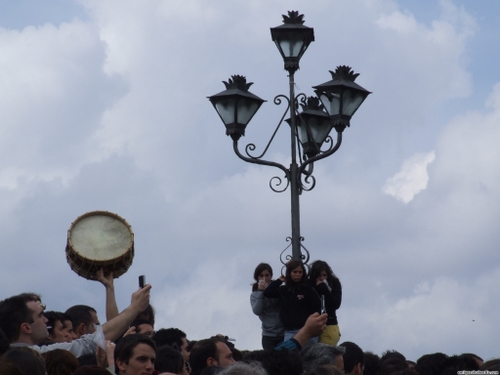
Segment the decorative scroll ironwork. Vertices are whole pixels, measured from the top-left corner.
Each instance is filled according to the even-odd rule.
[[[286,264],[294,257],[290,254],[285,254],[285,253],[292,245],[292,239],[291,237],[287,237],[285,241],[290,242],[282,251],[280,254],[280,261],[283,265],[281,268],[281,274],[284,275],[284,271],[286,270]],[[306,247],[302,244],[304,237],[300,237],[300,247],[304,250],[305,254],[303,252],[301,255],[301,261],[307,266],[310,259],[310,253]]]
[[[271,189],[272,190],[277,193],[281,193],[286,191],[290,183],[290,182],[287,176],[285,176],[286,181],[286,185],[282,188],[280,190],[279,185],[280,187],[283,183],[283,179],[277,176],[275,176],[271,178],[269,182],[269,186]]]

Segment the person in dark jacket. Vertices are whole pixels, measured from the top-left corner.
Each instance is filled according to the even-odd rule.
[[[287,263],[286,276],[280,276],[280,278],[270,283],[268,287],[264,290],[264,296],[270,298],[278,298],[280,302],[280,318],[285,328],[285,341],[293,337],[304,325],[308,317],[315,312],[319,313],[321,308],[321,303],[320,298],[314,287],[309,284],[308,279],[307,272],[304,265],[301,261],[292,260]],[[316,343],[319,338],[313,338],[310,343]],[[285,285],[281,284],[285,281]]]
[[[324,261],[319,260],[312,263],[310,274],[310,284],[315,287],[319,295],[324,297],[326,310],[328,317],[327,326],[319,338],[319,342],[331,345],[336,346],[340,339],[341,334],[339,329],[336,311],[340,307],[342,299],[342,289],[340,281],[334,273],[329,265]]]

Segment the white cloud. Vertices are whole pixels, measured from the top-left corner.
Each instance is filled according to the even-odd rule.
[[[418,193],[427,188],[429,177],[427,170],[428,165],[435,160],[435,151],[423,154],[417,154],[404,161],[400,172],[387,180],[383,188],[383,193],[393,196],[397,199],[405,203],[409,203]]]

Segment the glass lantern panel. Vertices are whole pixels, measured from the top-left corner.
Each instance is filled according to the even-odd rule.
[[[352,116],[359,107],[363,101],[365,96],[357,91],[348,89],[344,91],[343,110],[343,114],[347,115],[348,116]]]
[[[248,123],[259,108],[259,103],[253,100],[246,99],[242,97],[238,102],[237,121],[235,122],[247,125]]]
[[[319,125],[315,119],[314,121],[310,121],[310,127],[313,139],[316,144],[321,145],[330,132],[331,130],[331,125],[329,120],[322,121]]]
[[[236,102],[234,98],[226,98],[228,99],[219,100],[215,105],[215,107],[220,116],[225,124],[231,124],[235,122],[236,122],[235,115]]]
[[[340,94],[338,93],[331,92],[327,93],[322,93],[319,97],[324,107],[327,111],[330,116],[332,116],[340,113],[341,108],[340,107]]]
[[[300,40],[280,40],[279,42],[279,46],[283,52],[286,58],[287,57],[298,57],[300,53],[303,42]]]
[[[302,122],[299,122],[298,130],[298,134],[300,142],[303,144],[305,144],[308,140],[307,128],[306,127]]]

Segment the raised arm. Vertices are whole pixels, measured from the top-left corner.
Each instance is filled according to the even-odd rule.
[[[264,291],[264,296],[270,298],[277,298],[280,296],[279,289],[284,280],[284,279],[281,275],[278,279],[271,282]]]
[[[311,338],[319,336],[323,331],[326,325],[328,317],[327,313],[320,315],[319,313],[315,313],[310,315],[305,324],[293,338],[300,344],[302,348],[306,345]]]
[[[326,325],[328,319],[328,315],[326,313],[321,315],[318,313],[314,313],[309,316],[304,325],[293,337],[293,338],[285,341],[281,344],[276,347],[275,350],[280,350],[284,349],[293,350],[293,349],[302,350],[311,338],[319,336],[323,331]]]
[[[108,321],[118,316],[119,312],[116,301],[115,295],[114,284],[114,280],[112,272],[105,276],[104,277],[104,272],[102,268],[97,271],[96,275],[98,281],[102,283],[105,287],[106,291],[106,320]]]
[[[114,318],[105,323],[102,327],[105,338],[109,340],[114,341],[120,337],[127,330],[138,314],[146,309],[149,304],[151,284],[147,284],[132,294],[131,303],[127,308]]]

